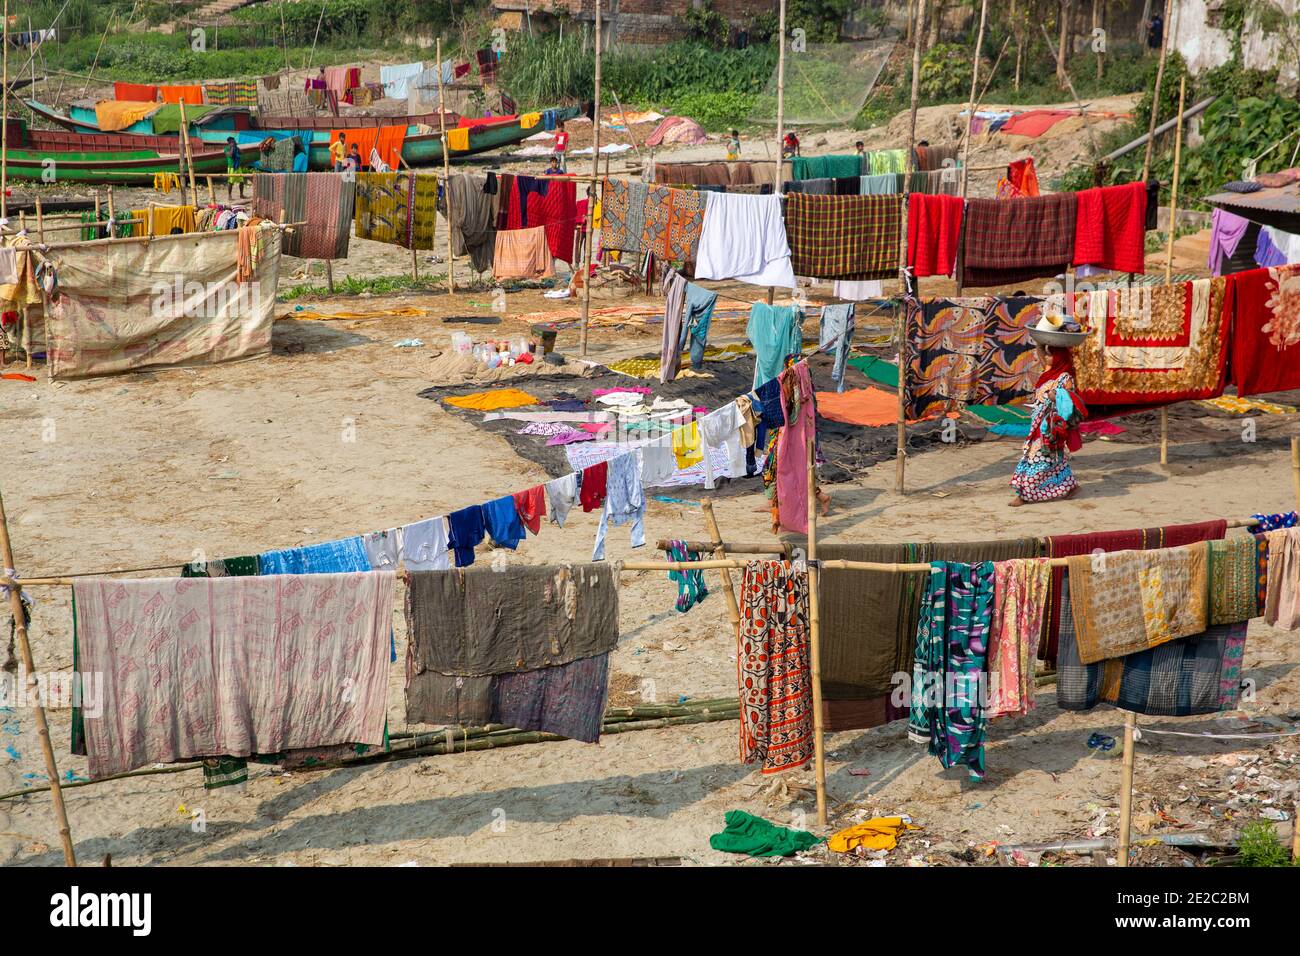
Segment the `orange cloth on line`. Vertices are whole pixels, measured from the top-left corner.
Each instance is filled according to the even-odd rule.
[[[147,102],[155,102],[158,98],[158,89],[157,85],[139,84],[117,81],[114,85],[114,99],[118,101]]]
[[[469,148],[469,128],[461,127],[462,128],[451,129],[446,131],[446,140],[448,148],[455,151],[467,151]]]
[[[462,408],[484,411],[491,411],[537,404],[539,399],[519,389],[505,388],[453,397],[445,399],[446,404],[453,405]]]
[[[843,393],[831,392],[816,392],[817,414],[829,420],[864,426],[880,426],[897,423],[898,417],[898,398],[896,393],[872,387],[847,390]]]
[[[179,104],[182,100],[188,105],[202,105],[205,101],[202,85],[164,85],[159,88],[161,93],[162,101],[169,104]]]
[[[329,131],[331,140],[335,142],[341,132],[344,136],[349,150],[353,143],[357,144],[363,164],[368,164],[372,148],[378,152],[382,161],[388,165],[392,171],[398,171],[400,164],[400,158],[406,132],[406,126],[386,126]]]
[[[533,228],[497,231],[494,250],[493,274],[496,279],[534,279],[554,276],[553,260],[546,236],[546,226],[538,226]]]
[[[161,104],[152,102],[106,100],[96,103],[96,120],[101,131],[112,132],[124,129],[141,120],[146,118],[159,109]]]

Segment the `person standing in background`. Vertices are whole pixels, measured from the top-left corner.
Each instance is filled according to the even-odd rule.
[[[732,129],[729,134],[729,138],[727,142],[726,161],[738,161],[741,156],[741,145],[738,130]]]
[[[329,151],[332,169],[336,172],[342,172],[345,168],[346,151],[343,132],[339,132],[336,140],[330,144]]]
[[[1156,12],[1147,25],[1148,30],[1147,41],[1147,46],[1150,51],[1154,52],[1159,50],[1163,44],[1164,23],[1162,13]]]

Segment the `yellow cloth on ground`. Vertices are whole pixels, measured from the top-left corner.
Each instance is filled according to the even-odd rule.
[[[828,848],[836,852],[846,853],[862,845],[871,850],[891,850],[895,848],[899,835],[907,830],[920,829],[900,817],[886,817],[871,819],[840,831],[830,837],[827,842]]]
[[[323,313],[310,310],[297,311],[284,314],[278,318],[290,319],[325,321],[342,320],[357,320],[392,317],[424,317],[430,313],[426,310],[407,307],[365,311],[349,311],[330,313]]]
[[[129,101],[106,100],[97,103],[95,108],[97,123],[101,131],[110,132],[122,130],[148,117],[158,110],[163,104],[154,102],[150,103]]]
[[[534,127],[540,122],[541,116],[540,112],[534,112],[521,115],[519,119],[521,129],[530,129]]]
[[[456,151],[467,151],[469,148],[469,128],[455,128],[446,131],[446,142],[449,149]]]
[[[672,445],[677,464],[679,469],[684,469],[703,460],[702,445],[697,421],[690,424],[676,429],[672,433]]]
[[[539,399],[519,389],[506,388],[454,397],[445,400],[447,404],[463,408],[485,411],[491,411],[537,404]]]
[[[1297,411],[1296,407],[1253,398],[1244,398],[1236,396],[1221,396],[1216,398],[1200,400],[1200,404],[1232,413],[1246,413],[1256,410],[1265,414],[1291,414]]]
[[[660,373],[660,360],[652,358],[630,358],[611,363],[607,366],[609,370],[640,378],[657,378]],[[742,343],[734,343],[721,348],[707,347],[704,353],[704,361],[732,361],[751,351],[749,346]],[[689,364],[689,356],[684,354],[681,360],[682,365]],[[694,373],[700,375],[705,373]]]
[[[197,231],[195,206],[155,206],[131,211],[131,218],[144,221],[135,223],[134,236],[163,236],[178,233],[191,233]]]

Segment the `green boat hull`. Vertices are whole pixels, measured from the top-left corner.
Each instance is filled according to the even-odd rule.
[[[10,149],[8,153],[7,170],[9,178],[46,183],[73,182],[96,184],[152,185],[154,176],[160,173],[180,174],[178,157],[161,156],[149,150],[115,152],[40,152]],[[195,155],[194,170],[196,175],[226,172],[226,160],[222,153]]]

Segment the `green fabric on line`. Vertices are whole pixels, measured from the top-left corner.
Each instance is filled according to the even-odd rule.
[[[1032,416],[1024,407],[1013,405],[982,405],[966,405],[966,410],[987,422],[996,423],[1013,423],[1018,424],[1031,422]]]
[[[791,160],[792,178],[797,181],[810,179],[858,177],[864,173],[862,158],[855,154],[839,154],[811,157],[797,157]]]
[[[849,359],[848,364],[861,372],[874,382],[897,389],[899,384],[898,368],[896,363],[873,356],[858,356]]]
[[[809,832],[794,830],[779,826],[741,810],[730,810],[725,813],[725,828],[722,832],[712,835],[709,840],[711,848],[723,852],[744,853],[754,857],[787,856],[800,851],[804,851],[824,840]]]

